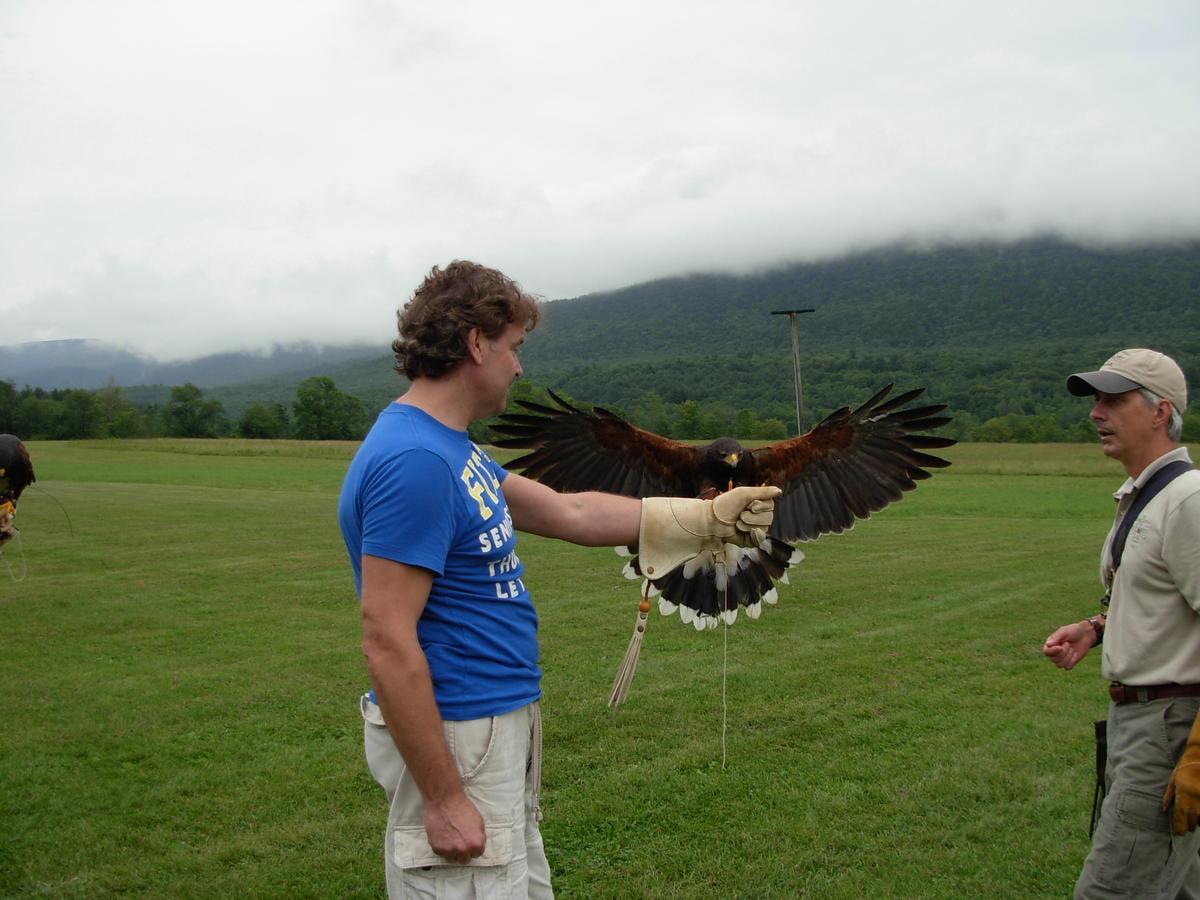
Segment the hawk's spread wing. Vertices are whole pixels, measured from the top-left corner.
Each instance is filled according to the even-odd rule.
[[[594,490],[640,498],[655,496],[695,496],[699,491],[697,471],[698,454],[694,448],[639,428],[613,413],[596,406],[591,412],[577,409],[552,391],[548,392],[558,408],[519,399],[517,403],[534,415],[505,413],[492,430],[507,437],[493,442],[497,447],[533,451],[511,461],[507,466],[559,491],[570,492]]]
[[[931,477],[927,469],[948,467],[949,461],[921,451],[952,446],[955,440],[921,433],[948,423],[951,418],[939,415],[947,407],[938,405],[904,408],[925,389],[912,390],[885,401],[893,386],[889,385],[852,412],[847,406],[835,411],[803,436],[758,449],[752,453],[752,477],[759,482],[780,486],[784,494],[776,503],[775,519],[769,533],[785,541],[810,540],[827,533],[839,533],[852,526],[856,518],[866,518],[915,487],[917,481]]]
[[[768,536],[755,547],[741,548],[723,562],[704,554],[651,583],[663,593],[659,608],[667,615],[678,608],[684,621],[693,622],[698,629],[733,621],[740,606],[756,619],[763,603],[776,602],[775,581],[787,582],[787,569],[804,557],[786,542],[842,531],[914,488],[916,481],[930,476],[926,469],[948,466],[949,462],[921,451],[950,446],[955,441],[920,433],[951,421],[939,415],[944,405],[903,408],[924,391],[918,388],[885,402],[891,384],[855,410],[839,409],[803,436],[745,453],[735,472],[735,485],[772,484],[783,489]],[[641,498],[652,496],[696,497],[705,486],[699,450],[639,428],[599,407],[583,412],[550,391],[557,408],[528,401],[517,401],[528,413],[502,415],[493,430],[505,436],[495,446],[532,451],[510,462],[508,466],[559,491],[598,490]],[[636,557],[625,567],[628,577],[642,577]]]

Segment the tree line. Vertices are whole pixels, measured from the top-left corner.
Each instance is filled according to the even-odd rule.
[[[112,383],[98,390],[25,388],[18,391],[10,381],[0,381],[0,432],[14,433],[26,440],[59,440],[160,437],[332,440],[361,440],[375,413],[358,397],[340,390],[328,376],[312,376],[299,383],[293,404],[252,402],[238,417],[226,416],[223,404],[192,383],[171,387],[167,402],[140,406],[131,403],[120,386]],[[674,403],[655,390],[646,390],[628,402],[612,404],[608,408],[642,428],[679,440],[701,440],[730,435],[742,440],[780,440],[797,433],[792,397],[768,405],[774,415],[719,399],[699,400],[674,392]],[[1028,386],[1003,380],[994,387],[1008,398],[1001,413],[984,419],[951,403],[952,422],[940,432],[960,440],[987,442],[1085,442],[1095,440],[1095,431],[1086,417],[1087,401],[1065,397],[1052,411],[1038,412],[1049,399],[1035,396]],[[553,406],[545,386],[524,378],[510,392],[509,411],[522,411],[517,404],[522,399]],[[853,403],[863,402],[875,391],[857,378],[832,379],[841,396]],[[830,386],[814,392],[819,401],[806,409],[805,424],[809,428],[836,407],[829,401]],[[1185,414],[1183,440],[1200,443],[1200,411]],[[490,443],[492,418],[471,425],[471,438],[481,443]],[[559,387],[555,391],[574,406],[589,407]],[[928,399],[938,402],[949,398],[935,390]]]
[[[0,381],[0,432],[13,433],[27,440],[61,440],[152,437],[212,438],[233,436],[256,439],[361,440],[368,427],[368,411],[360,399],[337,389],[333,380],[322,375],[305,379],[297,388],[294,403],[251,403],[238,418],[227,417],[221,401],[206,396],[201,388],[191,383],[171,387],[169,399],[161,405],[136,406],[127,399],[121,387],[113,382],[98,390],[72,389],[47,390],[28,387],[18,390],[10,381]]]

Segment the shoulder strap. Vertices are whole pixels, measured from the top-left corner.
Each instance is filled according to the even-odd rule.
[[[1188,461],[1178,460],[1162,467],[1140,488],[1133,502],[1121,522],[1114,536],[1111,549],[1112,569],[1113,573],[1119,567],[1127,537],[1135,520],[1144,508],[1156,494],[1168,485],[1175,478],[1192,468]]]

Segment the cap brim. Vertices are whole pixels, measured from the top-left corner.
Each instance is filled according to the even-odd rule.
[[[1067,388],[1070,393],[1077,396],[1090,396],[1098,391],[1111,394],[1117,394],[1140,388],[1140,384],[1130,379],[1111,371],[1098,371],[1092,372],[1072,374],[1067,380]]]

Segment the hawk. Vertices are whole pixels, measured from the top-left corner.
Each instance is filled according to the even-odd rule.
[[[704,446],[692,446],[654,434],[599,406],[584,411],[549,390],[554,406],[518,399],[526,413],[504,413],[492,430],[503,436],[496,447],[529,450],[507,466],[562,492],[601,491],[641,498],[656,496],[709,497],[736,486],[765,484],[781,487],[773,523],[755,547],[729,549],[724,562],[702,556],[649,583],[659,593],[659,610],[666,616],[676,611],[699,630],[735,621],[740,606],[757,619],[763,604],[777,601],[776,580],[787,584],[787,569],[804,557],[792,544],[842,532],[891,503],[949,462],[924,451],[952,446],[955,440],[926,433],[950,422],[945,405],[909,405],[925,391],[921,387],[888,399],[894,385],[886,386],[859,407],[837,409],[802,436],[750,450],[728,436]],[[635,556],[625,568],[629,578],[643,577]]]
[[[0,546],[13,536],[14,530],[11,524],[16,504],[25,488],[36,480],[29,454],[22,442],[12,434],[0,434]]]

